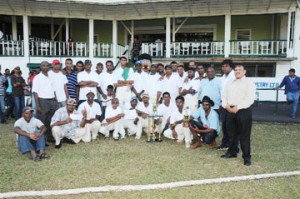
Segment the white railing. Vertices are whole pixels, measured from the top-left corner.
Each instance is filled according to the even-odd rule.
[[[112,51],[113,47],[111,43],[94,43],[94,56],[97,57],[112,57]]]
[[[85,57],[88,55],[87,44],[84,42],[72,42],[52,41],[31,41],[29,45],[30,52],[30,56],[81,56]]]
[[[212,42],[175,42],[171,43],[170,49],[171,53],[171,56],[200,56],[205,55],[203,56],[214,55],[224,55],[224,42],[214,41]],[[165,43],[142,43],[142,53],[146,53],[152,55],[150,56],[159,57],[165,56]]]
[[[231,47],[230,54],[233,55],[272,55],[276,56],[281,55],[286,55],[287,43],[285,40],[267,41],[231,41]]]
[[[0,55],[5,56],[23,56],[24,54],[24,45],[23,41],[4,40],[3,40],[1,40],[0,43]]]

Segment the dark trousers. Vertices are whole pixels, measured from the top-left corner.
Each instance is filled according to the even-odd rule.
[[[5,103],[7,107],[5,114],[8,119],[9,117],[10,115],[13,119],[14,115],[14,99],[12,95],[13,94],[6,94],[5,99]]]
[[[227,153],[232,154],[237,154],[238,150],[236,146],[238,145],[238,140],[240,141],[241,151],[242,149],[244,159],[250,159],[251,157],[250,141],[252,122],[252,110],[249,108],[245,109],[243,109],[239,110],[236,114],[230,113],[228,113],[226,120],[226,124],[227,130],[229,137],[230,145],[228,150]]]
[[[39,103],[42,110],[42,113],[38,113],[37,111],[36,115],[37,119],[41,120],[43,124],[44,124],[47,129],[46,134],[46,138],[49,139],[49,138],[51,139],[53,138],[52,135],[50,124],[51,123],[51,119],[55,112],[58,108],[58,104],[56,100],[54,98],[52,99],[45,99],[39,98]]]
[[[221,145],[224,147],[229,147],[229,144],[230,146],[228,131],[227,133],[226,121],[228,113],[228,111],[224,108],[221,109],[221,114],[222,128],[223,136]]]

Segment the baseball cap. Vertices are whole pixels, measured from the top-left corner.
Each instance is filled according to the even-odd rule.
[[[28,106],[23,108],[23,112],[33,112],[35,110]]]
[[[141,96],[142,98],[146,97],[149,98],[149,94],[145,93],[144,92]]]
[[[135,62],[136,67],[138,65],[142,65],[142,62],[139,60]]]
[[[77,105],[77,103],[75,99],[71,98],[68,99],[66,104],[71,105]]]
[[[84,64],[87,65],[88,64],[92,64],[91,60],[87,60],[89,59],[85,60]]]
[[[60,63],[61,62],[57,59],[56,59],[52,61],[52,64],[55,65],[59,65]]]
[[[138,98],[134,96],[135,97],[132,97],[130,101],[137,100],[138,102]]]

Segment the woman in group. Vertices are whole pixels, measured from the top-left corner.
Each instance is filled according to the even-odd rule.
[[[26,83],[24,79],[21,75],[22,74],[19,66],[18,66],[13,70],[13,74],[11,76],[11,82],[13,86],[12,93],[15,105],[15,120],[17,120],[21,117],[22,111],[25,105],[25,101],[24,86],[26,86]]]

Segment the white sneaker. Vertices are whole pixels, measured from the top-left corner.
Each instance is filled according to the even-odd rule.
[[[185,145],[186,148],[190,148],[190,142],[186,142]]]
[[[120,138],[122,139],[126,139],[126,136],[125,135]]]
[[[138,136],[136,136],[135,139],[140,139],[140,137]]]

